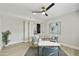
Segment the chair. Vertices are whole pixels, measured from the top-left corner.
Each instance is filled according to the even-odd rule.
[[[39,38],[39,35],[34,35],[32,38],[32,47],[37,47],[38,42]]]

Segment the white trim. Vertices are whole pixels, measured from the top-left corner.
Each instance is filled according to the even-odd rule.
[[[79,50],[79,47],[72,45],[64,43],[62,43],[60,44],[73,49]]]
[[[7,46],[19,43],[23,42],[25,41],[20,41],[16,42],[10,42]]]

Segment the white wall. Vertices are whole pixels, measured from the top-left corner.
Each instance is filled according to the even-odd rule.
[[[9,43],[8,45],[12,44],[19,43],[19,42],[27,42],[29,40],[28,35],[31,38],[34,35],[34,26],[36,26],[37,23],[39,23],[39,22],[36,21],[35,23],[34,21],[28,21],[27,19],[22,19],[14,16],[8,16],[8,15],[1,15],[1,17],[0,17],[0,40],[2,36],[1,36],[1,32],[4,32],[4,31],[9,30],[11,32],[11,35],[9,35],[9,40],[11,41]],[[1,46],[1,43],[0,43],[0,46]],[[41,30],[43,29],[41,28]],[[3,30],[1,31],[1,29]],[[24,24],[24,23],[26,23]],[[24,25],[26,25],[24,26]],[[40,23],[41,24],[41,23]],[[0,41],[1,42],[1,41]]]
[[[45,33],[49,33],[49,24],[54,22],[57,21],[61,21],[61,34],[59,36],[59,41],[62,43],[66,44],[70,46],[78,47],[79,49],[79,11],[74,11],[76,12],[69,13],[59,17],[57,17],[53,19],[53,18],[46,22],[45,25]]]
[[[63,16],[60,18],[62,23],[61,28],[62,32],[61,30],[61,41],[60,42],[71,45],[77,47],[79,47],[79,11],[77,11]]]
[[[9,40],[10,40],[9,44],[18,43],[19,42],[23,42],[23,20],[22,19],[10,16],[4,16],[3,14],[2,19],[2,32],[5,32],[3,31],[9,30],[11,33],[11,35],[9,35]]]
[[[0,16],[0,51],[2,47],[2,37],[1,32],[2,34],[2,27],[1,29],[2,25],[1,27],[2,23],[1,18]]]

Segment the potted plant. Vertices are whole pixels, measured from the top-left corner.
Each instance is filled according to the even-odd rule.
[[[8,30],[4,32],[2,32],[2,38],[3,46],[4,48],[6,44],[7,45],[10,40],[8,40],[8,36],[12,33]]]

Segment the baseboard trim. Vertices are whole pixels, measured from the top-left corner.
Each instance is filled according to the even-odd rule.
[[[63,43],[60,44],[73,49],[79,50],[79,47],[74,46],[69,44]]]
[[[63,52],[64,50],[65,54],[67,54],[69,56],[79,56],[79,48],[68,44],[62,43],[61,42],[61,47],[60,47]]]
[[[24,42],[25,42],[25,43],[29,41],[19,41],[17,42],[12,42],[7,45],[7,46],[19,43]]]

